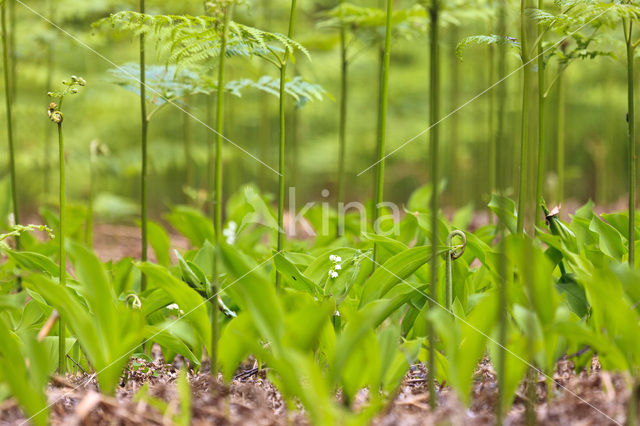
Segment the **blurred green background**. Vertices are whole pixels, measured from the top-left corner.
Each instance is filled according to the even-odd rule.
[[[23,211],[35,212],[42,203],[57,204],[57,147],[54,125],[47,119],[48,93],[73,73],[89,82],[80,95],[65,102],[65,136],[70,200],[81,203],[88,195],[89,145],[96,139],[109,147],[111,155],[100,160],[95,192],[112,194],[134,201],[139,197],[140,147],[139,97],[113,84],[109,69],[137,60],[138,39],[130,35],[115,35],[103,27],[93,31],[91,23],[120,10],[137,10],[137,1],[23,0],[14,2],[16,81],[15,108],[18,186]],[[590,198],[600,205],[614,205],[626,192],[626,71],[624,61],[609,57],[574,62],[566,72],[567,197],[581,203]],[[288,76],[301,75],[308,81],[322,85],[331,96],[296,109],[294,102],[288,102],[288,185],[297,187],[297,204],[321,198],[321,190],[327,188],[334,195],[337,175],[340,66],[337,30],[319,26],[327,11],[338,3],[334,0],[301,0],[294,38],[309,48],[312,60],[299,56]],[[170,205],[189,201],[183,189],[189,168],[195,189],[205,189],[207,176],[207,129],[195,120],[186,120],[180,110],[168,105],[150,124],[150,166],[149,189],[152,216],[160,216]],[[490,98],[495,89],[473,101],[441,123],[441,170],[448,183],[442,198],[446,209],[470,204],[482,209],[489,199]],[[347,141],[347,201],[372,199],[375,168],[356,176],[375,161],[378,84],[378,48],[355,44],[360,53],[350,66]],[[442,115],[467,102],[499,79],[489,75],[489,49],[486,45],[466,48],[462,62],[455,55],[456,44],[468,35],[494,33],[495,21],[490,4],[479,2],[454,2],[459,17],[442,28]],[[394,38],[391,63],[387,153],[428,128],[428,37],[425,28],[417,26],[409,37]],[[272,167],[277,168],[278,137],[277,98],[248,90],[239,98],[228,95],[225,136]],[[428,181],[428,132],[386,159],[385,199],[402,203],[414,189]],[[231,145],[224,144],[225,197],[245,183],[254,182],[265,192],[277,192],[277,175]],[[519,147],[521,75],[517,72],[503,82],[507,86],[505,157],[513,160],[503,164],[515,188]],[[276,32],[286,33],[289,2],[284,0],[255,0],[237,8],[234,20]],[[546,198],[553,202],[557,183],[555,172],[556,94],[552,89],[547,108]],[[278,75],[276,69],[247,58],[233,57],[228,62],[228,80]],[[165,1],[147,0],[147,14],[203,14],[202,0]],[[0,145],[0,177],[8,177],[4,106],[2,102]],[[610,32],[599,47],[623,58],[621,32]],[[191,97],[188,108],[198,119],[206,121],[206,95]],[[510,2],[507,34],[517,35],[518,4]],[[185,125],[194,148],[193,164],[186,164],[184,151]],[[147,63],[165,65],[149,41]],[[510,51],[508,73],[520,66],[519,58]],[[531,125],[531,159],[535,158],[536,125]],[[412,8],[417,2],[396,0],[395,9]],[[354,4],[372,7],[377,2],[353,0]],[[43,16],[56,24],[61,30],[44,21]],[[535,168],[530,166],[532,183],[535,179]]]

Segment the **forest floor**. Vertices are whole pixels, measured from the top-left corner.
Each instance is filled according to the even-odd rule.
[[[171,416],[165,413],[178,412],[179,400],[175,384],[178,368],[158,360],[152,363],[136,359],[125,373],[123,383],[115,398],[99,394],[94,376],[85,374],[69,375],[52,379],[48,392],[52,425],[154,424],[163,425],[172,424]],[[294,411],[288,409],[276,388],[267,380],[265,371],[257,371],[248,364],[229,385],[224,385],[221,380],[213,384],[207,371],[188,375],[192,391],[192,424],[257,425],[310,424],[300,404]],[[545,378],[540,376],[537,390],[536,415],[538,424],[551,425],[613,425],[625,423],[627,403],[630,393],[623,376],[601,370],[595,358],[589,372],[575,374],[571,361],[562,360],[558,364],[554,377],[555,384],[551,400],[547,402]],[[378,426],[397,425],[482,425],[495,424],[495,406],[497,398],[497,384],[494,370],[488,360],[483,360],[476,371],[470,407],[465,407],[453,391],[444,384],[438,388],[438,408],[433,411],[429,409],[429,394],[425,383],[426,369],[422,364],[412,366],[397,393],[387,408],[373,420],[373,424]],[[125,225],[97,224],[94,232],[95,250],[104,261],[126,257],[140,258],[139,228]],[[504,425],[525,425],[526,391],[521,387],[505,420]],[[25,419],[13,398],[0,403],[0,426],[22,424]],[[171,233],[172,247],[181,251],[189,248],[188,240],[177,234]],[[145,383],[149,385],[149,395],[157,399],[155,403],[133,398]],[[364,390],[354,404],[355,410],[367,401],[367,394]],[[473,224],[475,228],[486,223],[487,217],[476,217]],[[164,401],[169,408],[162,414],[157,401]]]
[[[51,424],[56,425],[138,425],[142,424],[163,425],[172,424],[172,414],[179,411],[179,398],[175,383],[178,371],[177,366],[164,364],[161,360],[150,362],[138,359],[131,363],[123,378],[124,382],[114,398],[98,394],[95,376],[82,374],[53,378],[47,395],[51,404]],[[188,375],[192,391],[192,424],[251,425],[309,425],[304,409],[289,410],[277,390],[266,378],[266,373],[246,365],[228,386],[216,381],[212,391],[210,375],[204,372]],[[546,403],[545,378],[540,377],[537,391],[536,414],[538,425],[609,425],[624,424],[626,405],[629,393],[622,377],[601,371],[595,358],[589,373],[574,374],[571,361],[561,361],[554,375],[555,384],[551,403]],[[428,393],[425,384],[426,370],[422,364],[414,365],[405,378],[397,394],[385,411],[378,415],[372,423],[377,426],[396,425],[484,425],[495,424],[494,409],[497,396],[497,384],[491,364],[485,360],[479,366],[475,374],[471,407],[463,406],[452,390],[446,386],[437,388],[438,406],[435,411],[429,410]],[[0,424],[18,425],[25,421],[15,400],[9,399],[0,404]],[[514,404],[505,420],[504,425],[525,425],[525,391],[522,387],[517,393]],[[352,406],[356,410],[367,401],[367,393],[363,390]],[[149,387],[148,393],[154,400],[134,397],[146,383]]]

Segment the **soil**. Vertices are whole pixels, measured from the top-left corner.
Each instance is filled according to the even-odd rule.
[[[160,359],[150,363],[139,359],[129,365],[115,397],[100,395],[93,375],[80,374],[54,377],[48,390],[52,425],[104,425],[172,424],[172,416],[179,411],[179,400],[175,384],[178,372],[177,365],[166,365]],[[261,425],[310,424],[303,409],[298,406],[295,411],[288,410],[278,391],[266,378],[265,373],[247,364],[227,386],[220,380],[214,383],[207,372],[190,373],[188,378],[192,391],[192,424]],[[545,425],[609,425],[624,424],[629,393],[623,377],[601,371],[595,359],[591,371],[575,375],[571,361],[560,361],[554,376],[555,384],[551,401],[547,404],[544,378],[540,377],[537,390],[536,413],[537,423]],[[480,425],[495,424],[494,408],[497,397],[497,384],[491,364],[485,359],[476,370],[471,407],[463,406],[452,390],[444,385],[437,389],[438,406],[435,411],[429,409],[429,395],[425,384],[426,370],[422,364],[412,366],[397,394],[386,410],[373,420],[375,426],[400,425]],[[521,388],[517,392],[514,404],[504,420],[505,425],[525,425],[525,390]],[[21,424],[25,419],[13,398],[0,403],[0,425]],[[156,402],[135,397],[145,385]],[[363,391],[354,409],[366,402],[366,391]],[[157,400],[165,402],[160,408]]]

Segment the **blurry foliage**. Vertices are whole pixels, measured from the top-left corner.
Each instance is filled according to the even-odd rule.
[[[52,43],[56,60],[52,71],[54,81],[75,72],[93,82],[90,90],[74,104],[67,105],[66,115],[80,113],[90,117],[67,131],[70,198],[81,198],[85,193],[87,144],[97,138],[111,147],[113,153],[96,183],[98,192],[110,192],[130,199],[137,196],[138,149],[134,145],[139,120],[121,112],[138,107],[135,100],[112,88],[109,68],[114,68],[26,9],[18,6],[18,93],[15,110],[18,174],[41,174],[48,123],[29,119],[43,113],[39,106],[46,91],[46,53],[42,43]],[[617,77],[624,73],[621,65],[602,57],[583,66],[568,69],[572,83],[568,85],[567,136],[567,193],[580,200],[598,195],[598,202],[612,203],[624,193],[624,128],[612,125],[623,119],[626,111],[624,84]],[[398,19],[409,20],[402,25],[412,37],[395,39],[390,90],[390,145],[395,148],[427,127],[426,56],[423,12],[407,2],[398,9]],[[371,164],[375,145],[375,103],[376,51],[366,48],[371,31],[359,26],[363,39],[352,44],[351,55],[358,55],[351,72],[350,111],[359,117],[347,127],[349,137],[358,139],[347,152],[349,197],[358,198],[369,184],[368,173],[357,179],[349,179]],[[62,0],[51,13],[44,3],[29,5],[118,65],[135,61],[136,44],[129,30],[113,38],[110,31],[91,29],[91,23],[107,15],[132,7],[125,1],[81,2]],[[336,109],[333,103],[315,104],[303,112],[299,121],[299,166],[310,178],[296,185],[307,200],[324,187],[331,189],[332,171],[326,166],[337,158]],[[338,58],[335,50],[337,38],[318,30],[318,21],[339,20],[335,3],[326,1],[303,4],[298,38],[313,52],[314,62],[296,61],[299,74],[333,94],[338,93]],[[151,135],[151,205],[157,209],[182,198],[182,187],[169,177],[186,168],[179,143],[182,136],[180,120],[169,120],[169,109],[160,113]],[[474,102],[458,113],[460,164],[454,165],[471,182],[484,182],[487,171],[476,158],[483,158],[486,137],[477,129],[486,113],[482,102]],[[247,91],[241,100],[228,102],[232,114],[226,135],[257,156],[261,155],[256,138],[263,113],[271,123],[277,118],[275,108],[261,109],[259,95]],[[426,176],[420,143],[413,142],[389,158],[386,183],[391,200],[402,201]],[[485,2],[472,5],[455,2],[443,12],[443,20],[459,26],[460,41],[469,36],[486,33],[485,19],[495,19],[493,9]],[[567,55],[580,56],[612,52],[618,56],[621,51],[620,33],[597,31],[598,39],[585,48],[573,40],[564,54],[559,48],[549,52],[562,61]],[[460,100],[467,100],[486,87],[486,80],[475,69],[485,57],[481,49],[467,49],[460,70],[462,77]],[[591,176],[592,160],[583,147],[595,135],[600,135],[610,154],[603,163],[609,172],[597,185],[585,184],[581,177]],[[195,182],[204,187],[206,176],[205,128],[193,123]],[[194,0],[176,4],[149,0],[149,13],[202,15],[202,1]],[[242,164],[243,176],[231,179],[240,184],[259,180],[259,166],[234,149],[225,147],[225,157],[233,164]],[[22,179],[21,201],[31,207],[41,202],[56,202],[42,190],[42,179]],[[253,59],[230,64],[230,80],[259,81],[264,75]],[[236,21],[260,28],[263,2],[251,2],[237,8]],[[169,39],[158,40],[150,33],[148,60],[157,59],[156,65],[162,68],[172,46]],[[286,0],[270,1],[271,28],[265,30],[283,32],[288,4]],[[509,90],[506,135],[516,135],[514,91]],[[477,208],[488,200],[479,184],[468,200],[451,199],[455,207],[474,202]],[[194,95],[190,103],[192,114],[205,122],[205,95]],[[576,3],[567,15],[582,20],[590,8]],[[350,6],[356,18],[371,5],[353,1]],[[260,182],[261,189],[275,190],[275,174]],[[266,151],[265,163],[274,165],[278,158],[274,147]],[[564,2],[546,11],[555,17],[570,5]],[[192,28],[205,30],[216,22],[212,18]],[[451,87],[447,79],[442,79],[444,100]],[[550,110],[548,124],[554,126],[555,113]],[[510,70],[518,66],[514,58],[509,57]],[[550,175],[546,185],[552,190],[554,176]],[[579,31],[586,42],[592,33]],[[566,21],[547,16],[549,23]],[[6,153],[5,144],[0,144],[0,153]],[[447,75],[448,64],[445,60],[443,75]],[[510,34],[516,22],[510,19]],[[215,48],[206,53],[215,56]],[[581,102],[572,102],[579,94]]]

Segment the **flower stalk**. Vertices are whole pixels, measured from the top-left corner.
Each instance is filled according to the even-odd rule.
[[[146,96],[146,72],[145,49],[145,35],[141,32],[139,40],[140,90],[141,128],[141,174],[140,178],[141,192],[141,261],[146,263],[148,256],[148,247],[147,224],[148,211],[147,198],[147,156],[148,130],[149,120],[147,115]],[[141,291],[146,290],[146,276],[142,273],[141,280]],[[145,0],[140,0],[139,5],[140,14],[145,14]]]
[[[429,61],[430,73],[430,152],[431,188],[430,212],[431,218],[431,286],[429,302],[430,311],[435,309],[437,302],[436,298],[438,293],[438,245],[439,241],[438,230],[438,212],[439,208],[438,189],[439,172],[438,167],[439,143],[439,128],[437,124],[439,117],[439,105],[440,101],[439,88],[439,26],[440,0],[431,0],[428,12],[430,19],[430,57]],[[428,362],[428,375],[429,403],[431,408],[435,409],[437,401],[435,389],[435,349],[436,333],[432,324],[429,320],[428,325],[429,355]]]
[[[290,49],[286,47],[286,51],[280,65],[279,111],[280,136],[279,151],[279,186],[278,209],[278,222],[277,251],[281,252],[283,248],[285,235],[284,232],[284,208],[285,186],[285,136],[286,132],[285,121],[285,94],[286,74],[287,66],[291,53]],[[290,40],[293,36],[295,20],[296,0],[291,0],[288,31],[287,36]],[[280,273],[276,272],[276,288],[279,289],[281,278]]]
[[[544,29],[542,24],[538,24],[537,54],[538,94],[538,148],[537,169],[536,192],[536,196],[535,200],[536,210],[535,222],[536,226],[543,226],[543,215],[540,206],[541,204],[544,180],[545,158],[545,139],[544,135],[545,127],[545,68],[543,46],[542,47]],[[544,4],[544,0],[538,0],[538,9],[543,10]]]
[[[58,239],[59,245],[59,281],[61,286],[66,286],[66,253],[65,249],[66,215],[66,183],[63,126],[64,116],[61,110],[65,96],[78,94],[78,87],[86,86],[86,80],[72,75],[70,80],[66,80],[62,82],[64,87],[62,91],[58,92],[49,92],[49,97],[57,99],[59,102],[51,102],[48,108],[48,115],[50,120],[57,126],[59,155],[59,210],[60,208],[59,221]],[[65,339],[66,333],[65,329],[64,318],[60,317],[58,325],[59,329],[58,346],[58,373],[62,375],[66,373],[66,348]]]
[[[11,192],[14,222],[18,225],[20,222],[18,198],[17,192],[14,141],[13,124],[13,104],[14,82],[12,78],[12,70],[9,47],[9,37],[7,29],[6,6],[6,2],[3,2],[0,9],[0,14],[3,48],[3,63],[7,125],[7,134],[9,154],[9,164],[11,184]],[[20,238],[16,235],[15,240],[16,249],[20,250]]]
[[[388,90],[389,70],[390,66],[391,48],[392,14],[393,16],[393,0],[387,0],[386,7],[385,40],[381,66],[380,93],[378,110],[379,114],[378,119],[377,167],[376,174],[376,183],[375,202],[373,208],[373,223],[375,227],[380,214],[380,206],[383,200],[385,165],[385,150],[387,126]],[[377,258],[377,246],[374,242],[373,255],[375,265]],[[378,232],[375,228],[373,232]]]
[[[636,163],[635,140],[635,118],[634,95],[634,55],[637,44],[632,40],[633,24],[632,20],[623,19],[624,34],[626,49],[627,72],[628,106],[627,120],[628,126],[628,142],[627,146],[628,166],[628,177],[629,181],[628,186],[629,191],[628,200],[628,222],[629,226],[628,247],[628,259],[629,265],[633,268],[635,265],[635,215],[636,193]]]
[[[224,98],[225,76],[225,63],[229,30],[229,26],[234,5],[230,2],[222,12],[222,25],[220,54],[218,60],[218,84],[216,110],[216,132],[215,155],[214,195],[215,199],[213,209],[214,235],[214,243],[216,247],[223,238],[222,229],[222,148],[224,125]],[[211,373],[214,379],[217,377],[217,360],[218,330],[218,300],[216,296],[218,292],[218,257],[217,252],[214,252],[214,275],[211,286],[211,319],[212,347],[210,356],[211,360]]]
[[[346,135],[347,113],[348,89],[348,63],[346,43],[346,29],[343,21],[340,28],[340,46],[341,68],[340,110],[339,129],[339,148],[338,171],[338,192],[337,194],[338,208],[344,201],[345,158],[346,150]],[[338,221],[336,233],[337,237],[342,236],[343,229]],[[340,4],[344,4],[344,0],[340,0]]]
[[[524,229],[527,188],[527,174],[528,170],[527,163],[527,156],[529,148],[529,105],[528,96],[530,89],[530,80],[529,76],[530,72],[528,47],[527,40],[527,33],[526,0],[521,0],[520,5],[520,10],[521,58],[523,65],[523,87],[522,98],[521,121],[521,136],[520,153],[519,176],[518,208],[517,215],[517,234],[524,234]]]

